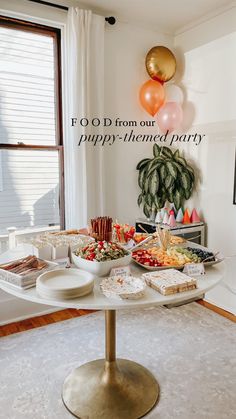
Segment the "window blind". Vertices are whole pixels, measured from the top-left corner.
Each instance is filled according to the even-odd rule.
[[[55,41],[52,36],[0,26],[0,143],[9,144],[15,144],[19,142],[32,145],[45,145],[49,146],[56,145],[56,121],[55,62],[54,55]],[[59,170],[58,153],[53,151],[27,150],[1,150],[2,157],[0,163],[0,230],[12,226],[21,227],[40,226],[59,223]]]

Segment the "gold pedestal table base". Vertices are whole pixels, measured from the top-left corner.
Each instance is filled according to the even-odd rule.
[[[105,310],[106,332],[106,356],[104,360],[100,359],[87,363],[76,369],[67,377],[64,383],[62,396],[64,404],[73,415],[81,419],[137,419],[142,417],[151,410],[158,400],[159,394],[159,386],[153,375],[144,367],[132,361],[121,359],[116,359],[116,314],[115,310]]]

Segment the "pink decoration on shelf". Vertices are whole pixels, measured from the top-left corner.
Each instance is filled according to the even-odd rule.
[[[196,223],[201,222],[201,221],[196,209],[194,208],[191,214],[191,215],[190,219],[192,223]]]
[[[165,210],[163,220],[163,224],[168,224],[169,220],[169,216],[168,211]]]
[[[176,217],[177,213],[176,209],[174,205],[174,204],[171,204],[170,209],[174,211],[174,214]]]
[[[172,209],[170,212],[170,215],[168,223],[170,227],[174,227],[176,226],[176,222],[174,212]]]

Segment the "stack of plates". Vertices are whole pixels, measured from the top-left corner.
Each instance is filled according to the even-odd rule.
[[[94,281],[94,276],[90,273],[82,271],[78,269],[68,269],[64,269],[56,270],[44,273],[38,277],[36,285],[36,289],[40,296],[44,298],[56,300],[77,298],[88,294],[93,291]]]

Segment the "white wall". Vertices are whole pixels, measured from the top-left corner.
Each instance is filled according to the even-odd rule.
[[[195,114],[191,131],[206,133],[206,138],[201,147],[197,148],[187,146],[183,147],[199,168],[201,172],[201,184],[192,201],[200,207],[208,227],[208,244],[211,249],[221,250],[224,255],[236,255],[236,206],[232,204],[233,198],[233,186],[236,140],[236,40],[236,6],[232,9],[212,19],[178,35],[175,40],[176,47],[184,57],[183,74],[183,84],[187,92],[186,115]],[[236,258],[226,259],[226,274],[222,283],[206,294],[206,300],[236,315],[236,300],[235,295],[232,291],[235,287],[235,264]]]
[[[160,44],[168,46],[174,50],[177,57],[178,70],[176,76],[176,82],[180,84],[185,91],[184,122],[181,132],[206,134],[205,138],[199,147],[192,144],[181,145],[180,149],[184,150],[186,156],[198,170],[199,178],[197,189],[193,197],[188,203],[190,209],[196,206],[208,227],[208,244],[211,249],[219,250],[226,255],[236,255],[236,206],[232,204],[235,156],[236,135],[236,7],[177,35],[173,46],[172,38],[150,31],[143,31],[130,25],[120,24],[109,30],[106,35],[106,93],[106,117],[136,120],[149,119],[139,105],[138,92],[141,85],[148,77],[145,71],[144,61],[146,53],[152,45]],[[143,213],[138,209],[136,202],[139,191],[135,166],[140,159],[151,154],[152,148],[150,144],[121,144],[105,148],[106,194],[106,212],[122,221],[133,223],[136,217]],[[236,314],[236,303],[235,296],[228,288],[235,288],[235,264],[231,259],[227,264],[227,272],[223,283],[207,294],[208,301]],[[124,133],[129,129],[123,128],[113,132]],[[144,130],[152,133],[151,128]],[[142,131],[136,128],[137,133]]]
[[[145,57],[149,49],[156,45],[164,45],[170,48],[173,48],[173,37],[156,32],[138,27],[128,23],[118,23],[113,27],[107,28],[105,39],[105,115],[113,119],[118,117],[122,120],[151,120],[150,116],[140,107],[138,95],[140,87],[149,77],[145,69]],[[137,172],[135,168],[138,161],[147,156],[152,155],[152,145],[149,143],[125,143],[121,142],[110,146],[106,146],[104,151],[105,155],[105,179],[106,201],[106,213],[118,218],[122,222],[126,222],[134,223],[136,217],[143,214],[138,207],[137,200],[139,189],[137,182]],[[123,135],[131,130],[130,126],[121,128],[111,128],[109,132]],[[144,132],[146,133],[157,132],[157,129],[147,128],[146,129],[137,127],[134,130],[136,134]]]
[[[188,203],[189,208],[196,206],[208,225],[208,242],[211,247],[222,250],[225,254],[233,254],[236,243],[236,235],[231,235],[236,223],[236,206],[232,206],[235,142],[236,114],[236,63],[235,59],[236,49],[236,9],[234,8],[210,20],[192,28],[176,36],[174,46],[172,37],[138,28],[128,24],[120,23],[112,28],[108,28],[106,35],[105,92],[105,114],[112,119],[117,118],[135,120],[150,119],[144,110],[139,105],[138,94],[141,84],[148,79],[145,69],[145,55],[149,48],[158,44],[166,45],[176,52],[178,63],[177,81],[184,89],[186,97],[185,106],[185,123],[181,132],[200,133],[207,135],[199,147],[192,144],[180,146],[185,152],[187,158],[199,169],[200,179],[198,191]],[[141,158],[151,155],[153,145],[140,143],[116,143],[112,146],[105,146],[105,168],[106,212],[122,221],[133,223],[136,217],[143,214],[136,203],[139,190],[135,166]],[[110,128],[108,132],[124,134],[131,128]],[[140,129],[136,127],[135,132],[153,132],[153,128]]]
[[[57,22],[58,26],[65,23],[66,17],[66,13],[62,10],[44,6],[40,5],[36,3],[32,3],[27,0],[11,0],[9,3],[9,0],[0,0],[0,10],[1,14],[20,18],[35,21],[36,18],[40,24],[41,18],[43,23],[48,22],[48,24]]]
[[[184,56],[183,76],[182,83],[187,93],[185,108],[187,116],[189,108],[194,116],[189,132],[200,132],[207,135],[200,146],[187,145],[183,147],[186,153],[193,159],[201,174],[201,182],[198,186],[198,192],[193,199],[193,203],[200,208],[208,227],[208,243],[211,248],[221,249],[224,254],[229,255],[236,253],[236,206],[232,205],[233,197],[233,184],[236,137],[236,54],[236,8],[231,10],[177,36],[175,40],[175,46]]]

